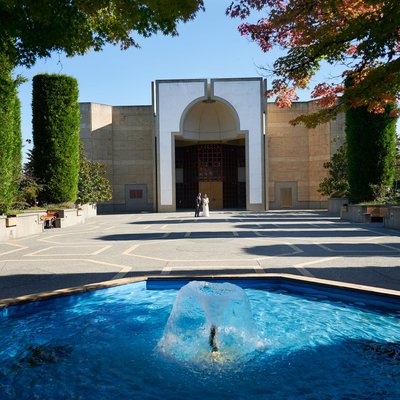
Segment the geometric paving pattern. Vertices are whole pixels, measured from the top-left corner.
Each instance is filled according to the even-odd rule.
[[[81,282],[95,282],[127,276],[148,274],[163,275],[206,273],[216,275],[224,273],[288,273],[400,289],[400,232],[383,228],[381,224],[353,224],[330,217],[324,212],[307,210],[303,211],[238,212],[212,212],[209,218],[194,218],[192,212],[149,214],[109,215],[100,216],[87,220],[86,224],[60,229],[50,229],[36,236],[0,243],[0,298],[36,290],[39,280],[49,286],[64,287]]]

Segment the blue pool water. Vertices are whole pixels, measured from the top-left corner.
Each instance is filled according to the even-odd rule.
[[[12,308],[0,318],[0,400],[105,399],[306,399],[369,399],[400,399],[400,313],[394,309],[390,312],[380,312],[356,301],[351,304],[336,300],[331,301],[321,294],[302,296],[285,291],[246,289],[258,335],[265,345],[234,361],[223,362],[180,360],[161,351],[159,345],[177,294],[177,290],[147,290],[143,282],[45,302],[38,305]]]

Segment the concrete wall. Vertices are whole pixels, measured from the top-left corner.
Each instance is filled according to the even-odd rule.
[[[343,115],[338,116],[336,120],[329,123],[323,124],[314,129],[309,129],[302,125],[293,126],[289,122],[301,114],[311,114],[319,109],[314,102],[298,102],[293,104],[291,108],[278,108],[274,103],[268,103],[267,110],[268,150],[269,186],[269,200],[271,209],[277,209],[282,208],[281,190],[289,189],[292,193],[292,207],[297,209],[318,208],[327,208],[327,198],[318,193],[319,184],[328,173],[322,164],[330,160],[331,156],[342,142],[344,137],[344,130]]]
[[[67,227],[82,224],[86,221],[85,220],[84,213],[80,210],[73,208],[75,209],[70,209],[60,210],[58,213],[59,217],[56,221],[55,226],[56,228]]]
[[[0,216],[0,241],[5,241],[11,239],[17,239],[26,236],[37,234],[43,232],[43,221],[40,220],[40,217],[47,213],[41,211],[32,213],[20,214],[15,217],[13,217],[8,221],[11,226],[7,227],[6,224],[8,219],[4,216]]]
[[[349,204],[348,206],[344,205],[341,210],[341,219],[347,220],[353,222],[361,223],[382,222],[386,222],[385,226],[389,227],[393,226],[395,229],[397,222],[398,224],[396,207],[392,207],[388,205],[380,204],[382,205],[367,205]]]
[[[91,103],[81,103],[81,137],[89,158],[106,164],[114,197],[108,202],[98,205],[98,212],[175,211],[175,186],[173,170],[173,136],[180,130],[179,121],[184,109],[193,102],[206,98],[207,81],[201,79],[190,81],[158,81],[156,86],[158,98],[157,107],[163,109],[162,115],[154,118],[152,106],[120,106],[116,107]],[[260,109],[252,115],[245,105],[249,102],[236,105],[235,101],[240,98],[239,91],[232,90],[232,81],[212,80],[216,98],[221,99],[226,98],[240,111],[242,106],[244,111],[238,114],[242,129],[257,131],[251,140],[247,138],[246,147],[253,150],[247,153],[248,171],[248,209],[268,209],[283,209],[282,193],[291,193],[292,203],[289,208],[301,209],[314,208],[328,208],[327,198],[318,193],[319,184],[327,174],[324,164],[344,141],[344,115],[340,114],[329,123],[323,124],[314,129],[308,129],[302,125],[292,126],[289,122],[301,114],[309,114],[319,110],[314,102],[298,102],[293,104],[291,108],[280,109],[274,104],[265,105],[266,119],[266,132],[264,144],[261,126],[261,114]],[[259,81],[238,80],[238,85],[259,85]],[[249,121],[256,120],[256,128],[252,128],[244,123],[246,116],[251,114]],[[159,160],[155,161],[157,126],[161,126],[157,141],[158,154]],[[263,204],[263,189],[266,189],[267,204]],[[142,198],[137,198],[136,193],[142,193]],[[267,153],[263,162],[263,150]],[[156,175],[159,187],[156,189]],[[226,87],[234,92],[226,92]]]
[[[67,227],[81,224],[85,223],[87,219],[91,218],[97,215],[97,208],[95,204],[85,204],[78,207],[78,208],[58,210],[58,219],[56,220],[55,227],[58,228]]]
[[[384,219],[384,226],[387,228],[396,229],[400,229],[400,207],[398,206],[390,206],[388,214]]]
[[[4,241],[12,239],[16,239],[40,233],[44,230],[44,221],[40,218],[46,214],[46,211],[37,211],[35,212],[28,212],[20,214],[14,217],[8,218],[5,216],[0,216],[0,241]],[[55,227],[58,228],[66,227],[85,223],[86,220],[97,215],[97,208],[96,204],[84,204],[77,209],[68,209],[59,211],[59,218],[56,220]]]
[[[154,152],[153,123],[154,125],[152,106],[141,106],[131,107],[113,107],[113,183],[113,191],[114,211],[136,211],[149,210],[153,211],[155,206],[154,191],[154,177],[155,169]],[[135,206],[135,200],[129,197],[129,189],[146,187],[146,199],[137,200],[138,204]]]
[[[84,145],[85,151],[89,159],[112,165],[112,112],[112,106],[93,103],[80,103],[81,121],[81,128],[80,137]]]
[[[340,217],[341,215],[342,206],[347,205],[348,203],[348,198],[330,198],[332,199],[328,199],[328,214],[331,216],[335,216]]]
[[[357,223],[366,223],[370,221],[370,220],[367,216],[367,210],[368,206],[366,205],[356,205],[348,204],[350,205],[345,206],[347,205],[342,206],[341,213],[341,219]]]
[[[112,111],[113,107],[109,105],[98,104],[94,103],[80,103],[81,125],[80,137],[83,144],[85,152],[90,160],[100,162],[106,165],[108,174],[107,177],[113,190],[114,184],[113,175],[113,142]],[[113,199],[105,204],[106,207],[112,205]]]
[[[106,163],[110,183],[112,188],[113,196],[109,202],[98,204],[98,212],[130,212],[146,210],[155,211],[155,184],[154,136],[153,134],[154,122],[152,106],[121,106],[115,107],[90,103],[81,103],[81,139],[84,144],[86,153],[91,160]],[[139,199],[131,196],[138,191],[144,195]]]
[[[97,205],[95,204],[84,204],[79,207],[85,219],[85,220],[97,216]]]

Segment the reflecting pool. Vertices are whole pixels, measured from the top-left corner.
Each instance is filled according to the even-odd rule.
[[[204,318],[184,314],[179,326],[202,329],[203,334],[187,337],[170,351],[166,351],[165,337],[168,333],[169,319],[179,292],[175,289],[148,290],[145,281],[123,286],[11,308],[0,317],[0,399],[86,399],[317,399],[400,399],[400,306],[391,305],[390,310],[368,305],[363,298],[346,301],[315,290],[304,294],[299,291],[249,288],[244,290],[248,302],[250,315],[241,318],[243,300],[236,300],[240,308],[231,307],[228,316],[218,320],[218,315],[212,313],[225,308],[230,300],[213,299],[211,315]],[[234,342],[229,342],[229,333],[242,335],[241,349],[237,350]],[[212,357],[213,344],[218,352],[229,356]],[[196,307],[191,299],[194,314],[205,307]],[[229,319],[233,314],[239,320],[230,325]],[[216,332],[212,333],[211,326],[216,326]]]

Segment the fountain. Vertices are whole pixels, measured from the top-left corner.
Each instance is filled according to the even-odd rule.
[[[283,279],[236,280],[244,289],[229,283],[190,282],[176,279],[154,279],[67,297],[10,307],[7,313],[0,314],[0,400],[53,399],[57,398],[94,400],[106,398],[175,400],[189,398],[193,400],[247,399],[252,400],[379,399],[385,400],[400,399],[400,297],[376,295]]]
[[[262,349],[265,344],[259,337],[255,323],[252,316],[250,304],[245,291],[241,288],[230,283],[216,283],[192,281],[180,289],[167,323],[163,336],[158,344],[158,349],[163,353],[179,360],[200,363],[205,361],[230,362],[249,358],[258,350]]]

